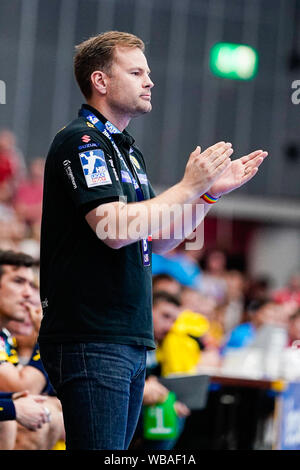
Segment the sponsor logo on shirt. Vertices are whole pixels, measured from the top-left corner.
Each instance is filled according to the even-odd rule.
[[[111,184],[111,179],[108,170],[103,150],[98,149],[81,153],[79,155],[82,167],[88,188],[102,185]]]
[[[113,161],[110,157],[109,159],[109,162],[112,168],[113,172],[115,176],[116,181],[119,181],[119,179],[116,171],[114,165]]]
[[[75,177],[74,176],[70,164],[71,166],[71,164],[70,160],[64,160],[63,163],[65,171],[72,184],[73,188],[73,189],[77,189],[77,185],[75,181]]]
[[[87,135],[83,135],[81,138],[81,140],[85,143],[86,143],[90,142],[91,138],[91,137]]]
[[[97,144],[95,143],[87,143],[89,144],[82,145],[77,148],[80,150],[84,150],[82,149],[97,147]]]
[[[141,168],[139,163],[135,157],[131,155],[130,154],[130,159],[136,168],[140,170]]]
[[[86,122],[87,126],[90,127],[94,128],[95,127],[94,124],[90,123],[91,122]]]
[[[140,183],[146,185],[148,184],[148,180],[146,174],[138,173],[137,173]]]
[[[132,185],[132,181],[130,177],[128,172],[123,170],[121,170],[122,182],[131,183]]]

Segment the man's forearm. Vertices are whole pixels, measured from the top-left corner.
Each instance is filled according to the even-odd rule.
[[[46,384],[46,380],[43,374],[38,370],[33,367],[29,366],[25,366],[19,369],[11,364],[5,364],[1,366],[0,382],[0,386],[1,390],[9,392],[18,392],[22,390],[27,390],[31,393],[41,393]]]
[[[140,240],[147,239],[149,235],[158,233],[170,228],[178,218],[184,212],[186,204],[191,204],[211,187],[212,185],[229,166],[231,162],[230,157],[233,151],[230,144],[222,141],[208,148],[202,154],[199,146],[191,153],[185,169],[183,179],[175,185],[155,198],[141,202],[127,204],[121,201],[104,204],[86,214],[86,220],[101,240],[111,248],[120,248]]]
[[[113,248],[120,248],[140,240],[147,238],[149,235],[162,233],[167,230],[172,226],[175,228],[179,218],[184,212],[186,204],[191,206],[196,196],[190,189],[179,183],[154,198],[141,202],[131,203],[119,202],[100,205],[96,210],[90,212],[86,217],[87,221],[101,239]],[[189,231],[192,232],[193,228]]]
[[[198,201],[187,206],[186,211],[183,215],[183,217],[177,217],[170,226],[169,234],[164,234],[160,231],[159,233],[152,235],[153,242],[152,249],[153,253],[163,254],[175,248],[185,239],[189,238],[197,229],[203,221],[207,213],[209,212],[211,205],[206,203],[201,199],[196,200]],[[163,236],[168,235],[170,236]]]

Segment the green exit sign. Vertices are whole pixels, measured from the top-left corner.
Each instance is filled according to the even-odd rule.
[[[210,66],[211,70],[214,74],[224,78],[243,80],[250,80],[256,75],[258,66],[258,55],[255,49],[247,45],[230,43],[217,43],[212,48],[210,54]]]

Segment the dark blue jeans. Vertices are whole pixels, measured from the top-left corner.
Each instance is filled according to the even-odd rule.
[[[115,449],[124,450],[128,448],[136,427],[142,404],[143,393],[145,378],[146,348],[119,344],[101,343],[68,343],[64,344],[40,344],[41,359],[48,374],[51,382],[62,404],[66,436],[66,450],[111,450]]]

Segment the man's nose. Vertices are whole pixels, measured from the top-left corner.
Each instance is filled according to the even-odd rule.
[[[148,75],[146,82],[145,87],[150,88],[150,89],[154,87],[154,83],[153,82]]]
[[[31,297],[33,293],[33,289],[32,288],[29,284],[25,284],[24,287],[23,291],[23,295],[25,298],[29,298]]]

